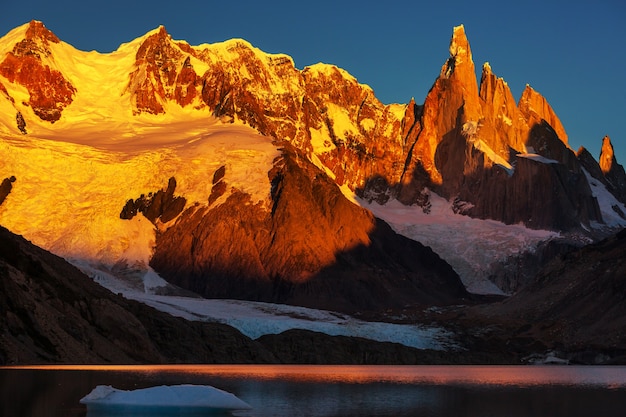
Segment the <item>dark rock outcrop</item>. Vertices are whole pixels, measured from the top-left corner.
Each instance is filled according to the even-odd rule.
[[[269,174],[272,189],[270,207],[253,203],[247,194],[234,190],[222,204],[212,207],[193,207],[184,212],[174,225],[158,235],[151,266],[170,282],[208,297],[228,297],[286,303],[345,311],[379,309],[410,304],[443,304],[456,302],[468,295],[455,272],[429,248],[394,233],[388,225],[372,216],[369,212],[349,202],[329,177],[302,157],[297,150],[285,143],[283,153]]]
[[[531,283],[540,270],[557,257],[579,249],[583,243],[574,240],[563,238],[558,238],[542,242],[531,252],[522,252],[512,256],[504,262],[493,265],[487,273],[490,281],[494,282],[498,287],[508,294],[513,294],[520,290],[528,284]]]
[[[16,114],[16,125],[19,131],[23,134],[27,134],[26,125],[26,123],[22,114],[19,110]]]
[[[335,336],[304,330],[294,329],[275,335],[265,335],[256,340],[270,351],[284,364],[330,364],[353,365],[383,365],[396,364],[409,365],[414,364],[455,363],[455,358],[461,358],[457,353],[440,351],[418,349],[395,343],[381,342],[355,337]]]
[[[503,169],[497,166],[477,172],[467,177],[459,194],[459,201],[469,202],[458,211],[473,217],[498,219],[508,224],[524,223],[530,228],[568,231],[580,229],[581,224],[602,220],[597,200],[593,196],[588,181],[579,166],[576,173],[557,161],[530,155],[520,155],[515,157],[515,171],[511,176]]]
[[[100,286],[62,259],[31,244],[22,238],[0,227],[0,364],[67,363],[251,363],[276,362],[276,358],[261,345],[251,340],[229,326],[218,324],[191,322],[162,313],[142,304],[117,296]]]
[[[208,202],[209,206],[213,204],[219,198],[226,193],[227,189],[227,184],[224,178],[226,171],[226,166],[222,166],[216,170],[213,176],[211,192],[209,196]]]
[[[581,146],[577,152],[576,155],[580,163],[581,167],[585,169],[592,177],[598,180],[610,190],[610,185],[603,173],[601,168],[599,164],[587,149]]]
[[[16,181],[16,180],[15,176],[10,176],[12,177],[6,178],[0,183],[0,205],[2,204],[10,193],[13,187],[12,183]]]
[[[129,199],[120,214],[120,218],[129,220],[139,213],[141,213],[155,225],[158,219],[161,223],[166,223],[176,218],[183,210],[187,200],[181,196],[174,196],[174,192],[176,187],[176,181],[174,177],[171,177],[168,182],[167,190],[160,190],[155,193],[149,193],[148,196],[142,195],[135,200]]]

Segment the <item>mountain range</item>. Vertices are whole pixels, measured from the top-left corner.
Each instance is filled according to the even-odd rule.
[[[103,286],[115,287],[114,281],[154,295],[194,293],[203,297],[266,302],[377,316],[385,311],[421,311],[436,307],[480,304],[492,299],[486,294],[515,295],[502,305],[511,306],[542,294],[541,268],[584,246],[612,236],[626,225],[626,172],[615,158],[610,138],[604,137],[598,161],[585,149],[571,150],[565,129],[547,100],[528,85],[517,104],[506,82],[485,62],[479,84],[464,26],[454,27],[448,58],[423,103],[382,105],[372,90],[338,67],[321,63],[298,70],[289,56],[265,53],[241,39],[195,46],[173,39],[162,26],[108,54],[79,51],[59,39],[40,22],[32,21],[0,37],[0,177],[7,177],[0,187],[0,224],[42,248],[66,259]],[[486,312],[477,308],[471,313],[477,323]],[[610,348],[618,352],[621,341]]]

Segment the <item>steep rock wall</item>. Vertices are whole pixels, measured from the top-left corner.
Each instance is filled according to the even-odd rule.
[[[229,297],[286,303],[339,310],[376,310],[407,305],[445,304],[465,297],[467,293],[453,269],[428,248],[394,233],[388,225],[376,219],[367,211],[349,202],[329,177],[303,158],[299,151],[285,144],[283,155],[269,175],[272,186],[272,200],[269,208],[251,202],[248,195],[234,189],[224,204],[208,207],[192,207],[175,224],[159,235],[151,266],[169,281],[209,297]]]

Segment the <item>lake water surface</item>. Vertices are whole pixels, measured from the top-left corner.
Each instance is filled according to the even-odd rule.
[[[0,416],[11,417],[95,416],[78,402],[97,385],[110,385],[120,389],[134,389],[160,385],[189,384],[209,385],[233,393],[253,407],[250,411],[232,413],[236,416],[262,417],[269,416],[322,416],[327,417],[378,416],[400,417],[405,416],[494,416],[518,417],[525,416],[626,416],[626,367],[530,366],[350,366],[193,365],[189,366],[65,366],[14,368],[0,368]]]

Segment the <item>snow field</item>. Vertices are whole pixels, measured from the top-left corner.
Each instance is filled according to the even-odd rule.
[[[583,171],[591,187],[592,194],[598,201],[602,217],[607,227],[626,227],[626,219],[622,218],[614,208],[614,206],[626,214],[626,206],[617,200],[606,188],[601,182],[591,176],[588,171],[583,168]],[[595,225],[600,229],[603,225]]]
[[[480,294],[504,294],[497,286],[487,279],[486,274],[491,265],[503,261],[524,251],[533,251],[539,243],[559,236],[557,232],[530,229],[522,225],[507,225],[498,221],[475,219],[454,213],[450,202],[430,191],[431,210],[429,214],[424,213],[421,207],[403,205],[394,199],[384,205],[360,201],[362,206],[372,211],[374,215],[388,222],[396,232],[430,247],[455,269],[468,291]]]
[[[66,258],[77,258],[113,264],[121,259],[148,263],[154,243],[154,226],[141,215],[129,220],[120,220],[119,215],[127,200],[165,188],[170,177],[177,178],[176,195],[184,195],[189,207],[197,202],[205,205],[210,194],[213,174],[220,166],[226,165],[226,183],[250,194],[255,202],[265,202],[269,196],[270,186],[267,174],[279,153],[270,139],[243,125],[223,125],[212,119],[198,119],[183,123],[149,123],[144,120],[137,121],[133,129],[135,135],[132,140],[122,140],[123,132],[113,126],[101,133],[80,131],[69,133],[60,132],[43,138],[6,135],[0,145],[0,175],[6,177],[13,175],[17,178],[10,195],[0,209],[0,223],[14,232],[24,236],[35,244]]]
[[[420,349],[448,350],[456,346],[451,333],[439,327],[411,324],[399,324],[362,321],[349,316],[333,312],[286,305],[233,300],[202,299],[133,293],[129,296],[138,300],[159,310],[190,320],[210,321],[224,323],[236,328],[245,335],[253,339],[268,334],[278,334],[291,329],[300,329],[318,332],[333,336],[348,336],[364,338],[382,342],[393,342]]]
[[[415,324],[398,324],[379,322],[367,322],[341,313],[287,305],[237,300],[211,299],[158,295],[154,292],[168,284],[146,265],[135,265],[134,276],[122,278],[101,266],[78,260],[71,261],[87,275],[112,292],[148,305],[156,309],[187,320],[223,323],[233,327],[252,339],[268,334],[278,334],[291,329],[301,329],[324,333],[333,336],[354,336],[384,342],[393,342],[420,349],[448,350],[457,348],[453,334],[440,327]]]

